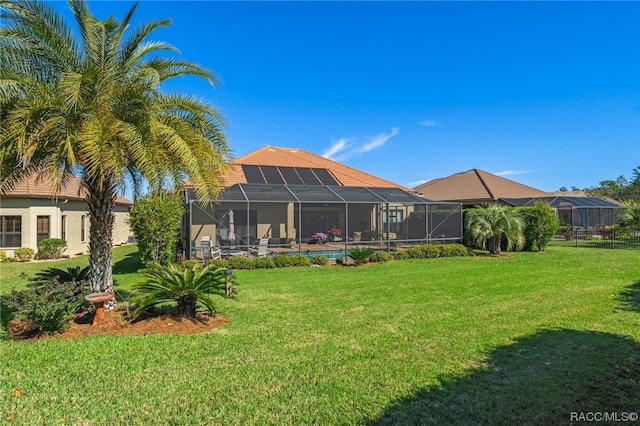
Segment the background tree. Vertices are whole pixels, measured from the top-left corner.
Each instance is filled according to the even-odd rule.
[[[176,242],[178,237],[181,220],[185,211],[179,197],[168,194],[163,191],[136,200],[130,214],[129,221],[136,236],[141,260],[145,263],[152,262],[164,265],[174,261],[176,253]]]
[[[631,180],[629,182],[624,176],[620,176],[615,180],[609,180],[601,181],[598,186],[585,189],[586,193],[590,196],[597,197],[606,197],[621,201],[633,201],[640,202],[640,167],[636,167],[633,171]]]
[[[635,237],[637,230],[640,229],[640,202],[628,202],[623,210],[620,215],[618,222],[621,226],[625,227],[630,229],[631,235]]]
[[[138,194],[146,179],[152,188],[177,185],[189,179],[202,199],[216,197],[221,187],[219,179],[229,161],[229,153],[221,116],[216,109],[204,102],[180,93],[165,94],[160,91],[160,85],[176,77],[191,75],[213,83],[218,80],[212,73],[190,62],[174,58],[176,49],[166,43],[147,40],[153,31],[169,24],[168,20],[149,22],[131,31],[130,26],[135,4],[119,23],[113,16],[101,21],[92,15],[84,0],[68,0],[80,37],[72,32],[62,16],[47,4],[37,1],[0,0],[2,25],[0,29],[0,153],[2,180],[0,191],[6,190],[25,175],[34,173],[54,183],[56,192],[72,173],[82,177],[90,219],[89,258],[92,273],[90,283],[92,291],[112,291],[111,252],[116,190],[123,192],[128,182]],[[162,58],[161,53],[173,54]]]
[[[504,243],[507,250],[522,248],[525,240],[524,235],[524,221],[519,211],[512,207],[498,204],[489,204],[489,205],[465,210],[464,215],[465,231],[468,235],[470,243],[479,248],[488,250],[492,254],[501,254],[501,244]]]
[[[559,221],[552,207],[546,201],[537,201],[533,207],[525,207],[521,208],[526,223],[524,231],[525,239],[524,250],[534,250],[543,251],[550,240],[554,237],[558,230],[559,226]]]

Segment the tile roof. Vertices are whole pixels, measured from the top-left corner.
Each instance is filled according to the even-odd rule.
[[[551,194],[478,169],[472,169],[465,172],[451,175],[447,177],[432,180],[413,189],[427,198],[440,201],[495,201],[504,198],[526,198],[545,197]]]
[[[2,195],[2,197],[41,198],[53,198],[53,186],[49,180],[38,178],[35,173],[29,177],[17,182],[12,188]],[[76,200],[84,200],[86,195],[86,191],[82,186],[82,180],[78,177],[73,176],[67,183],[58,194],[56,198],[66,198]],[[116,204],[133,204],[132,201],[117,195],[116,200]]]
[[[367,187],[400,188],[406,191],[413,192],[411,189],[323,157],[301,149],[293,148],[284,148],[267,145],[234,160],[229,172],[224,178],[225,186],[230,186],[240,183],[248,183],[241,166],[248,165],[316,168],[327,169],[339,183],[344,186]]]

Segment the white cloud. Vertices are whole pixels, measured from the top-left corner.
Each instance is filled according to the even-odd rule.
[[[366,142],[360,142],[361,138],[354,137],[350,138],[341,138],[337,141],[333,142],[327,151],[323,155],[323,157],[338,161],[343,161],[348,158],[361,154],[369,152],[382,146],[390,139],[399,134],[399,128],[395,127],[390,129],[390,133],[381,133],[372,137],[367,138]]]
[[[366,143],[361,147],[360,152],[368,152],[372,150],[380,147],[386,143],[390,139],[395,136],[399,134],[399,128],[396,127],[392,128],[390,133],[382,133],[373,137],[370,142]]]
[[[500,176],[508,176],[513,175],[526,174],[531,172],[528,170],[507,170],[501,172],[495,173],[495,175]]]
[[[420,125],[428,127],[434,127],[441,126],[442,124],[436,121],[432,120],[424,120],[419,123]]]
[[[344,149],[347,144],[350,140],[346,138],[341,138],[337,141],[332,143],[331,147],[325,152],[322,156],[326,158],[331,158]]]

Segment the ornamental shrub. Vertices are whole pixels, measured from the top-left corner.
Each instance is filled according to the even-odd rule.
[[[305,255],[299,254],[297,254],[293,256],[289,256],[291,259],[291,265],[294,266],[310,266],[311,262],[309,258]]]
[[[6,259],[6,254],[5,250],[0,250],[0,261],[4,261],[2,260]]]
[[[18,291],[14,290],[3,298],[6,304],[15,311],[16,316],[27,320],[43,334],[55,334],[63,331],[70,325],[68,316],[84,303],[84,294],[77,291],[78,286],[76,282],[63,283],[55,279],[48,280],[30,283],[26,290]]]
[[[44,239],[38,243],[38,251],[36,257],[38,259],[58,259],[62,257],[63,253],[67,247],[67,243],[65,240],[57,238],[47,238],[49,239]]]
[[[358,265],[368,260],[371,255],[375,252],[370,248],[366,247],[354,247],[348,251],[348,256],[352,258],[357,266]]]
[[[406,250],[400,250],[402,251],[398,251],[392,252],[392,254],[393,258],[397,260],[409,259],[409,257]]]
[[[214,268],[229,268],[229,260],[227,259],[213,259],[205,262],[206,265],[210,265]]]
[[[533,207],[522,207],[521,209],[525,222],[524,232],[525,240],[524,250],[531,251],[535,250],[539,251],[543,251],[547,244],[556,234],[559,228],[559,221],[552,207],[546,201],[537,201]]]
[[[19,248],[14,251],[14,260],[17,262],[24,262],[31,261],[34,257],[35,252],[33,249],[24,247],[26,248]]]
[[[145,263],[152,262],[168,265],[174,261],[176,253],[176,244],[182,217],[185,212],[179,197],[162,192],[143,197],[135,202],[130,213],[129,221],[136,236],[141,260]]]
[[[313,256],[311,259],[311,264],[323,266],[328,264],[328,260],[326,256],[318,255],[320,256]]]
[[[69,287],[68,291],[73,295],[70,303],[75,303],[71,308],[78,313],[84,304],[84,295],[89,293],[90,265],[83,268],[78,267],[69,267],[64,270],[57,268],[49,268],[36,274],[28,286],[37,289],[44,286],[46,287],[50,281],[55,280],[61,285]]]
[[[376,252],[370,256],[369,260],[372,262],[377,262],[381,263],[389,261],[393,259],[393,254],[388,252]]]
[[[292,258],[292,257],[285,254],[278,254],[272,258],[275,266],[278,268],[282,268],[291,266],[293,265]]]
[[[252,261],[246,257],[238,256],[237,257],[233,257],[229,259],[228,260],[228,267],[232,269],[252,269]]]
[[[134,305],[131,315],[132,319],[137,318],[141,313],[168,302],[176,303],[177,314],[191,318],[196,317],[198,309],[203,309],[209,314],[215,313],[215,307],[211,295],[226,297],[225,285],[226,281],[225,268],[214,269],[211,265],[200,266],[196,265],[190,268],[185,268],[180,265],[172,264],[165,266],[155,263],[150,263],[147,269],[141,271],[146,280],[132,285],[133,294],[131,299]]]
[[[260,257],[252,259],[252,265],[253,269],[269,269],[274,268],[276,267],[274,262],[273,262],[272,258],[268,257]]]

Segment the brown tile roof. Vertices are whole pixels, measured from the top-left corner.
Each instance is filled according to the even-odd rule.
[[[2,195],[2,197],[41,198],[53,198],[53,186],[49,180],[44,179],[40,179],[34,174],[29,177],[17,182],[12,188]],[[62,199],[66,198],[76,200],[84,200],[86,195],[86,191],[82,186],[80,177],[72,177],[57,195],[57,198]],[[116,204],[123,204],[132,205],[132,201],[117,195],[116,200]]]
[[[339,183],[344,186],[386,187],[399,188],[412,192],[412,190],[403,186],[367,173],[334,161],[301,149],[276,147],[268,145],[235,159],[230,171],[225,177],[225,186],[231,186],[238,183],[248,183],[241,166],[242,165],[278,166],[291,167],[302,167],[327,169]]]
[[[433,180],[413,188],[427,198],[442,201],[494,201],[506,198],[524,198],[545,197],[551,194],[478,169],[473,169],[443,178]]]

